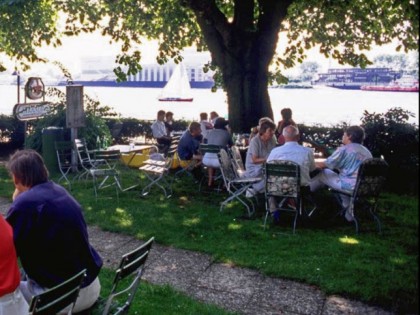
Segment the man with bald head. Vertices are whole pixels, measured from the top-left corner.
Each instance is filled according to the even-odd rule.
[[[310,173],[316,169],[313,152],[311,149],[303,146],[298,143],[300,136],[298,126],[290,125],[283,129],[282,134],[285,140],[285,144],[277,147],[272,150],[267,159],[267,163],[274,160],[286,160],[294,162],[300,166],[301,186],[309,189],[310,177]],[[276,200],[272,198],[269,200],[270,204],[270,209],[276,209]],[[272,213],[275,220],[278,220],[278,211]]]
[[[281,146],[274,148],[271,152],[267,159],[267,163],[273,160],[287,160],[292,161],[299,164],[300,168],[301,178],[301,186],[309,186],[310,178],[310,172],[316,169],[313,152],[310,148],[304,147],[298,143],[300,137],[299,130],[296,126],[290,125],[283,129],[282,133],[285,139],[285,144]]]

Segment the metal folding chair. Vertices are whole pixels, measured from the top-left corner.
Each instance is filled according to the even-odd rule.
[[[264,221],[264,229],[265,229],[268,216],[275,211],[286,211],[294,214],[293,225],[293,233],[295,233],[297,219],[300,214],[302,214],[302,204],[300,178],[300,166],[295,162],[283,160],[276,160],[264,164],[264,169],[266,185],[265,191],[266,209],[266,213]],[[288,204],[288,200],[294,200],[294,206],[289,208]]]
[[[96,199],[98,195],[98,190],[106,188],[111,186],[115,186],[116,192],[118,198],[118,189],[122,191],[124,190],[121,186],[119,175],[120,176],[119,172],[116,168],[117,163],[120,161],[120,150],[103,150],[94,152],[94,159],[104,161],[106,162],[97,166],[93,166],[89,169],[89,173],[92,177],[94,189]]]
[[[242,157],[240,151],[238,147],[234,145],[235,146],[233,146],[229,148],[229,152],[232,158],[232,162],[235,172],[238,177],[243,177],[245,173],[245,168]]]
[[[246,198],[244,195],[247,189],[251,187],[254,184],[264,179],[261,177],[245,178],[247,177],[241,178],[236,175],[233,168],[231,158],[225,150],[221,149],[218,154],[220,164],[220,168],[222,175],[224,183],[229,194],[228,198],[222,202],[220,207],[220,211],[223,211],[224,207],[232,201],[236,199],[238,201],[246,207],[249,218],[255,213],[255,207],[251,199]]]
[[[58,164],[59,170],[61,174],[61,176],[58,180],[57,182],[60,183],[63,179],[69,186],[70,191],[71,189],[71,182],[68,177],[68,176],[72,169],[72,163],[71,165],[72,157],[72,151],[73,147],[71,142],[69,141],[55,141],[55,147]]]
[[[95,152],[93,151],[89,151],[87,147],[86,140],[84,139],[75,139],[74,142],[74,149],[76,150],[79,162],[80,167],[81,165],[82,171],[77,178],[79,179],[83,177],[87,177],[91,174],[89,169],[96,168],[101,165],[105,165],[107,164],[106,160],[102,159],[96,159],[92,157],[91,158],[91,153]]]
[[[110,294],[106,300],[105,307],[102,315],[106,315],[110,314],[114,315],[127,314],[138,289],[142,275],[143,275],[144,267],[154,241],[153,237],[144,244],[132,251],[122,256],[121,261],[116,273]],[[123,280],[129,278],[129,276],[133,276],[131,281],[125,284],[122,283]],[[119,298],[118,302],[114,299],[118,297]]]
[[[166,198],[170,198],[172,195],[172,184],[173,178],[169,178],[169,174],[170,170],[175,162],[177,149],[177,145],[173,145],[168,152],[167,156],[165,161],[158,161],[149,159],[145,161],[143,166],[138,169],[145,175],[148,182],[146,186],[142,190],[141,195],[144,196],[148,195],[152,187],[156,186],[162,190]]]
[[[207,144],[200,144],[199,148],[200,152],[203,156],[203,158],[206,153],[213,153],[217,155],[219,152],[221,148],[217,145]],[[199,191],[201,191],[202,185],[209,177],[208,176],[208,166],[203,163],[202,162],[201,167],[203,175],[200,181],[199,186]],[[220,191],[220,187],[222,183],[222,175],[220,171],[220,168],[215,168],[215,171],[213,176],[214,178],[214,182],[219,184],[217,185],[218,189],[216,190]]]
[[[362,162],[359,168],[355,187],[352,193],[347,193],[340,191],[332,191],[336,194],[350,196],[350,207],[348,212],[352,218],[355,225],[356,235],[359,231],[359,225],[355,210],[358,209],[363,208],[367,209],[372,216],[377,225],[378,231],[380,233],[382,229],[380,220],[376,212],[378,199],[386,180],[388,171],[388,165],[385,160],[378,158],[371,158]],[[342,208],[341,214],[345,214],[346,209]]]
[[[71,278],[56,286],[47,290],[40,294],[33,296],[29,309],[29,315],[47,315],[56,314],[68,307],[68,314],[72,314],[72,310],[77,299],[79,293],[80,287],[86,275],[86,268]]]

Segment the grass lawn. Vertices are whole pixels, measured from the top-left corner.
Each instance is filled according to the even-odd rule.
[[[169,314],[190,315],[194,315],[198,314],[203,315],[224,315],[235,314],[223,310],[215,306],[200,303],[192,299],[181,293],[177,292],[168,286],[162,286],[152,285],[142,281],[134,299],[129,314]],[[102,269],[99,276],[100,276],[102,297],[106,298],[108,293],[110,292],[115,272],[107,269]],[[98,313],[94,311],[95,315]]]
[[[373,219],[362,216],[359,235],[355,234],[354,226],[334,216],[338,208],[328,194],[317,195],[318,208],[311,219],[297,225],[296,235],[292,235],[291,217],[286,215],[282,219],[282,225],[263,228],[264,205],[261,201],[255,220],[235,219],[244,213],[244,208],[238,203],[226,208],[224,212],[219,213],[219,204],[227,196],[223,193],[200,193],[190,177],[182,177],[174,183],[174,195],[168,200],[156,189],[145,198],[140,198],[139,189],[121,193],[117,199],[113,187],[99,192],[99,199],[95,201],[91,182],[77,182],[73,185],[72,194],[83,205],[87,222],[109,231],[129,234],[145,240],[154,235],[156,243],[202,252],[212,255],[216,260],[257,270],[267,275],[300,281],[318,286],[328,294],[338,294],[373,304],[401,313],[418,312],[418,197],[384,194],[380,200],[379,213],[383,227],[383,234],[377,234]],[[4,168],[0,168],[0,195],[9,198],[14,188]],[[177,294],[167,288],[144,285],[147,291],[162,290],[172,297]],[[182,314],[195,313],[192,309]],[[137,174],[135,169],[130,174]]]

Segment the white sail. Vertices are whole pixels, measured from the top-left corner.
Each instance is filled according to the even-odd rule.
[[[192,101],[193,99],[187,73],[185,68],[182,64],[178,64],[175,69],[172,75],[159,96],[159,101]]]

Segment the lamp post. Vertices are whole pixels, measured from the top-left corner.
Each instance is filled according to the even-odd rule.
[[[11,74],[17,76],[17,104],[20,104],[20,72],[16,70]],[[26,136],[27,126],[27,122],[25,119],[24,126],[24,148],[26,148]]]
[[[20,101],[20,72],[16,70],[12,73],[12,75],[16,75],[17,77],[17,102],[19,105]]]

